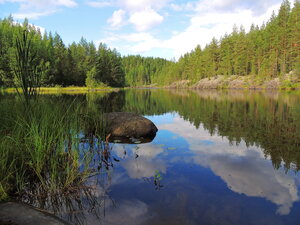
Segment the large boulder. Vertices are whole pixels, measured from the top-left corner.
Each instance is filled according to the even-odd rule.
[[[137,139],[141,142],[147,142],[152,141],[155,136],[158,129],[157,128],[152,121],[142,116],[133,113],[123,112],[113,112],[104,114],[106,123],[106,132],[109,136],[109,142],[117,139],[123,142],[135,142],[132,140]]]

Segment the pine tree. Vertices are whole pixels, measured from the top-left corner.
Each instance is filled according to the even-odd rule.
[[[289,46],[288,51],[289,67],[288,67],[290,71],[295,70],[297,70],[300,75],[300,0],[296,0],[294,4],[294,6],[291,12],[290,17],[288,23],[288,30],[289,28],[288,36],[288,40]]]

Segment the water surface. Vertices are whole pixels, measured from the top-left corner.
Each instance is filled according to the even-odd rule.
[[[92,195],[81,198],[82,208],[78,208],[78,204],[70,204],[74,207],[64,205],[56,214],[76,224],[129,224],[133,225],[146,224],[181,225],[185,224],[226,225],[260,224],[285,225],[299,224],[300,218],[299,188],[300,184],[299,170],[300,166],[300,95],[296,93],[233,91],[225,92],[211,91],[161,90],[130,90],[104,95],[91,94],[76,96],[61,96],[55,98],[76,98],[84,101],[83,107],[89,107],[95,112],[109,112],[116,111],[133,112],[143,115],[154,122],[158,128],[157,135],[151,143],[135,144],[109,143],[109,154],[106,158],[108,164],[103,164],[103,156],[95,153],[102,147],[98,140],[81,142],[82,152],[92,146],[95,151],[94,164],[101,172],[90,178],[89,183],[93,188]],[[82,138],[87,134],[81,133]]]

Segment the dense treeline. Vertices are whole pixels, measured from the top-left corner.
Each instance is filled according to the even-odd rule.
[[[12,17],[0,21],[0,86],[12,86],[18,84],[13,73],[16,59],[16,40],[21,36],[23,31],[27,30],[33,45],[30,50],[30,54],[34,54],[36,59],[34,63],[38,62],[44,68],[44,72],[41,81],[41,86],[52,86],[57,85],[66,86],[71,85],[84,86],[85,84],[92,86],[104,84],[111,86],[124,86],[124,73],[122,67],[120,54],[115,50],[111,50],[101,43],[97,50],[93,42],[87,42],[83,37],[78,44],[74,43],[66,47],[61,38],[58,34],[47,33],[41,34],[40,30],[34,26],[31,26],[26,19],[23,24],[19,24],[13,21]]]
[[[214,39],[203,50],[199,45],[191,52],[184,55],[176,62],[158,58],[135,56],[122,57],[114,48],[113,50],[101,43],[97,49],[93,42],[87,42],[83,37],[79,42],[66,46],[58,34],[47,33],[41,34],[38,28],[29,25],[26,19],[22,25],[17,23],[10,17],[0,21],[0,86],[11,86],[16,83],[13,71],[16,47],[15,41],[23,29],[29,30],[34,42],[34,49],[38,62],[45,70],[42,78],[42,86],[52,86],[57,85],[66,86],[71,85],[82,86],[86,85],[92,87],[107,85],[115,87],[149,85],[153,84],[162,85],[181,80],[189,80],[196,83],[199,79],[220,75],[237,75],[242,76],[249,75],[258,76],[264,79],[283,76],[291,71],[300,74],[300,0],[295,0],[293,8],[288,0],[284,0],[277,15],[273,14],[269,21],[261,26],[253,25],[248,33],[242,28],[234,27],[232,33],[224,35],[220,40]]]
[[[138,55],[139,56],[127,56],[122,59],[125,72],[126,84],[128,86],[150,85],[151,84],[160,84],[159,80],[157,80],[157,77],[159,77],[165,67],[172,65],[174,65],[174,63],[161,58],[146,57],[142,57]]]
[[[252,25],[250,30],[247,34],[242,26],[240,29],[234,27],[232,33],[224,35],[220,40],[214,39],[203,50],[199,45],[191,52],[186,54],[179,59],[175,66],[172,65],[161,74],[161,80],[167,83],[177,80],[183,80],[188,79],[192,81],[197,81],[203,78],[210,77],[217,75],[240,75],[238,76],[252,75],[261,76],[266,78],[273,77],[278,77],[292,71],[300,72],[300,1],[296,0],[292,9],[289,1],[284,0],[279,10],[278,15],[273,14],[269,21],[261,26]]]

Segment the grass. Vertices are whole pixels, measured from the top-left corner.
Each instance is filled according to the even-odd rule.
[[[57,86],[53,87],[41,87],[38,91],[39,94],[82,94],[92,92],[114,91],[119,89],[116,88],[108,87],[98,87],[92,88],[86,87],[70,86],[66,87]],[[3,88],[2,91],[4,93],[17,93],[17,91],[15,88]],[[21,89],[17,90],[21,93]]]
[[[90,163],[94,153],[91,151],[82,152],[79,147],[80,143],[79,133],[86,129],[86,124],[96,122],[90,121],[93,116],[87,116],[87,112],[83,110],[86,108],[81,106],[82,102],[66,101],[56,102],[46,101],[41,97],[34,101],[30,101],[28,105],[22,101],[10,100],[4,100],[0,101],[0,143],[0,201],[2,201],[26,194],[43,198],[59,193],[66,193],[83,185],[91,173]]]

